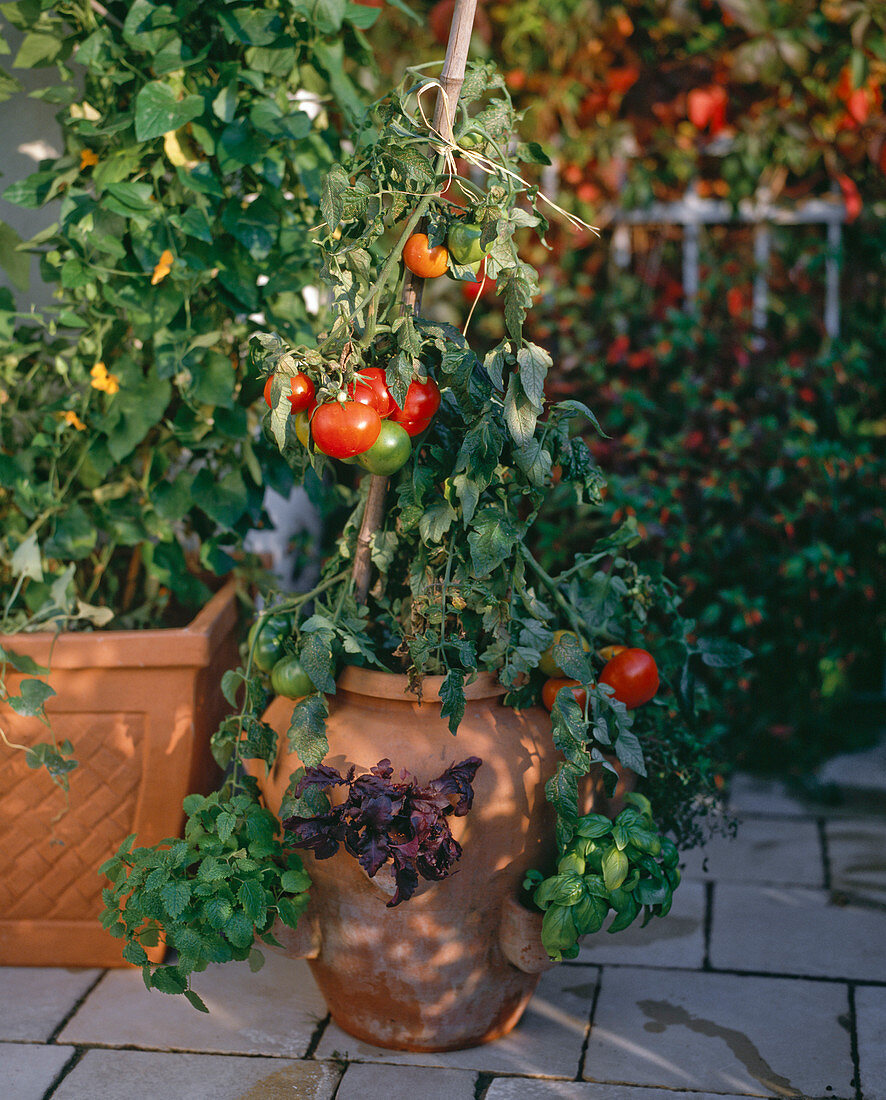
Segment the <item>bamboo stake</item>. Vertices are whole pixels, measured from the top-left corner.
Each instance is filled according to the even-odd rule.
[[[445,58],[435,105],[433,126],[447,141],[452,139],[452,123],[463,83],[470,45],[477,0],[456,0]],[[384,515],[388,478],[380,475],[371,475],[370,485],[356,546],[353,573],[357,603],[365,603],[368,595],[371,567],[371,540],[375,532],[380,528]],[[417,312],[420,306],[423,281],[408,272],[402,295],[403,309]]]

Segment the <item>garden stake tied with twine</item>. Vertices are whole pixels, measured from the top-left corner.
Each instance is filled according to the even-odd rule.
[[[442,73],[440,78],[431,132],[439,132],[445,141],[452,142],[452,121],[462,88],[470,45],[477,0],[456,0]],[[388,480],[388,476],[372,474],[356,546],[352,575],[354,580],[356,601],[360,604],[366,604],[370,579],[372,538],[382,523]],[[408,271],[402,293],[402,311],[417,312],[421,302],[422,280]]]
[[[472,32],[477,0],[456,0],[442,72],[439,80],[429,81],[418,93],[419,110],[429,132],[429,146],[438,150],[444,157],[450,180],[458,180],[454,162],[455,153],[489,173],[505,175],[528,187],[527,183],[516,173],[477,152],[464,149],[454,141],[453,123],[464,79]],[[352,573],[357,603],[365,604],[369,589],[372,540],[382,521],[388,481],[388,476],[372,474],[365,507],[358,536]],[[401,312],[417,313],[421,303],[423,280],[408,270],[403,286]],[[594,227],[565,210],[539,191],[537,195],[575,227],[598,232]],[[438,89],[433,118],[429,123],[420,98],[431,86]],[[476,307],[476,298],[470,312]]]

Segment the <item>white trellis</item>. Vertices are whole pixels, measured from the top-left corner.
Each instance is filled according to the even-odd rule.
[[[667,203],[655,203],[640,209],[610,211],[610,223],[614,225],[611,248],[614,262],[623,269],[629,266],[632,257],[631,230],[633,226],[673,225],[682,226],[682,259],[685,308],[693,309],[698,295],[700,279],[700,245],[703,228],[711,225],[744,224],[753,226],[755,270],[752,301],[753,326],[759,332],[765,329],[768,299],[768,267],[772,244],[771,225],[821,225],[826,227],[828,249],[825,262],[825,288],[824,325],[827,335],[832,338],[838,337],[840,324],[840,273],[839,258],[842,239],[842,225],[846,219],[845,208],[838,199],[809,199],[792,206],[778,205],[767,201],[743,202],[736,209],[726,201],[701,197],[693,188],[681,200]]]

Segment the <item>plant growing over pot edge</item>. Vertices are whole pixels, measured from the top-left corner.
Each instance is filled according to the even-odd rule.
[[[322,176],[338,148],[338,117],[352,119],[362,111],[361,91],[348,74],[371,58],[363,32],[379,13],[333,5],[311,13],[289,0],[257,14],[217,1],[178,0],[173,5],[113,0],[106,5],[9,5],[3,14],[23,36],[12,68],[55,68],[59,80],[33,94],[58,106],[64,152],[3,192],[5,200],[30,209],[55,204],[58,222],[27,243],[3,226],[0,262],[15,275],[21,250],[39,253],[43,280],[56,288],[55,301],[42,315],[18,312],[11,292],[0,289],[0,585],[6,590],[0,632],[184,625],[240,554],[244,534],[259,522],[265,486],[286,487],[285,469],[271,448],[253,437],[261,383],[241,370],[237,349],[249,328],[248,314],[260,312],[289,336],[310,339],[309,314],[300,292],[314,275],[304,230],[316,221]],[[44,707],[53,690],[39,679],[42,668],[6,646],[0,651],[0,699],[20,716],[46,719]],[[28,761],[66,785],[72,746],[51,741],[28,748]],[[14,96],[19,84],[11,72],[0,77],[0,97]],[[8,691],[7,669],[32,677]]]
[[[487,190],[460,176],[458,194],[440,135],[430,134],[421,99],[434,84],[416,76],[375,107],[355,135],[353,157],[327,174],[321,204],[325,223],[317,240],[332,300],[326,329],[315,346],[291,346],[272,333],[253,341],[253,359],[269,378],[267,429],[296,473],[331,470],[346,485],[353,474],[330,453],[374,467],[372,448],[382,432],[374,380],[383,374],[385,409],[391,396],[412,441],[394,472],[387,511],[376,507],[387,486],[380,475],[355,479],[352,513],[315,589],[269,608],[260,623],[296,612],[292,625],[280,632],[276,654],[262,656],[272,673],[285,661],[300,684],[287,738],[306,768],[319,768],[327,751],[325,721],[339,663],[406,671],[419,698],[424,675],[442,674],[441,711],[455,734],[465,708],[465,687],[479,669],[497,672],[514,708],[534,704],[545,676],[537,671],[544,654],[584,692],[581,705],[567,685],[552,703],[552,737],[562,759],[546,790],[557,815],[557,844],[565,854],[580,824],[578,782],[596,765],[615,782],[607,752],[644,777],[644,713],[630,709],[599,678],[601,646],[636,641],[654,648],[665,697],[648,705],[672,724],[693,722],[695,673],[701,664],[722,665],[743,656],[735,647],[699,640],[679,615],[675,586],[640,571],[626,555],[638,534],[630,523],[599,541],[556,578],[546,573],[526,547],[525,535],[542,510],[555,476],[573,485],[580,499],[599,504],[604,479],[583,442],[570,434],[574,421],[594,415],[577,401],[544,405],[544,378],[550,362],[545,350],[524,340],[521,329],[537,287],[534,272],[517,257],[516,232],[546,225],[535,189],[518,182],[521,171],[546,159],[538,146],[518,144],[512,156],[505,152],[515,121],[503,81],[490,65],[474,64],[468,72],[453,127],[458,154],[472,159],[463,141],[470,133],[474,161],[487,170]],[[231,819],[179,859],[196,868],[205,849],[219,856],[218,877],[190,896],[192,921],[202,922],[215,899],[224,899],[239,927],[251,919],[257,939],[274,943],[269,916],[284,890],[284,847],[265,862],[267,877],[262,897],[242,896],[235,883],[239,848],[231,836],[260,788],[244,771],[244,759],[275,760],[278,733],[261,718],[269,694],[254,669],[263,627],[257,628],[245,668],[226,676],[227,697],[241,707],[214,739],[219,759],[233,768],[220,799]],[[487,269],[504,298],[507,337],[480,362],[461,332],[399,305],[407,275],[400,257],[423,217],[426,237],[420,249],[444,248],[456,223],[477,224]],[[178,965],[144,972],[148,986],[189,989],[190,974],[217,958],[226,925],[204,950],[157,897],[174,872],[170,848],[120,854],[106,866],[113,883],[103,921],[137,956],[139,936],[163,926],[180,955]],[[296,772],[280,817],[307,818],[328,812],[328,803]],[[668,821],[686,837],[706,783],[700,770],[686,800],[693,809]],[[411,386],[435,398],[430,416],[409,415]],[[366,548],[377,572],[366,602],[357,599]],[[312,399],[337,429],[315,434]],[[475,272],[449,257],[447,268],[456,279],[472,280]],[[305,376],[314,386],[304,408],[292,409],[293,378],[301,405]],[[608,874],[608,889],[628,888],[628,868]],[[646,777],[651,794],[670,777],[664,771]],[[363,395],[375,418],[355,407],[360,386],[373,392]],[[624,821],[615,846],[621,853],[628,842]],[[365,517],[376,513],[381,522],[366,534]],[[642,807],[632,825],[648,834]],[[420,150],[430,138],[439,155],[430,157]]]

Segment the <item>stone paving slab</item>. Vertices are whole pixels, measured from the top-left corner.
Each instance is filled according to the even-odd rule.
[[[41,1100],[64,1066],[74,1053],[74,1048],[65,1046],[9,1043],[0,1043],[0,1095],[8,1100]]]
[[[737,772],[730,780],[728,805],[730,810],[738,816],[757,815],[791,817],[809,817],[814,815],[807,805],[790,791],[782,780],[759,777]]]
[[[99,976],[102,972],[96,969],[4,967],[0,969],[0,1040],[44,1041],[51,1035]]]
[[[847,791],[874,791],[886,796],[886,737],[878,745],[858,752],[841,754],[824,763],[819,770],[817,777],[822,784],[833,784]]]
[[[379,1064],[352,1064],[347,1069],[336,1094],[336,1100],[430,1100],[435,1097],[447,1100],[474,1100],[477,1077],[475,1073],[462,1070]]]
[[[886,980],[886,912],[854,906],[839,906],[832,903],[827,892],[798,887],[758,887],[718,883],[715,888],[710,950],[712,968],[865,980]]]
[[[703,883],[686,881],[681,884],[674,895],[672,910],[664,920],[655,918],[644,928],[640,927],[640,919],[622,932],[610,935],[604,931],[585,937],[577,962],[591,964],[629,964],[668,967],[696,968],[702,965],[704,957],[704,930],[706,899],[706,890]]]
[[[749,818],[741,823],[736,838],[714,837],[705,846],[681,854],[681,864],[686,878],[710,880],[804,885],[823,888],[825,879],[822,849],[817,823],[812,821]]]
[[[491,1083],[484,1100],[745,1100],[737,1096],[720,1093],[685,1092],[643,1087],[553,1081],[544,1081],[522,1078],[497,1078]]]
[[[850,895],[886,904],[886,821],[829,821],[825,828],[831,875],[831,889],[837,891],[844,891]]]
[[[544,974],[521,1022],[510,1035],[491,1043],[461,1051],[437,1053],[406,1053],[372,1046],[350,1036],[331,1023],[324,1032],[315,1054],[320,1059],[344,1058],[356,1062],[380,1062],[401,1065],[415,1065],[572,1079],[577,1074],[598,978],[597,968],[573,965],[553,969]]]
[[[856,987],[855,994],[861,1089],[864,1100],[886,1100],[886,987]]]
[[[133,1051],[89,1050],[53,1094],[53,1100],[160,1100],[312,1100],[332,1100],[342,1069],[333,1065],[283,1059]]]
[[[269,951],[264,968],[253,974],[245,962],[213,966],[194,976],[193,985],[210,1009],[209,1015],[194,1010],[184,998],[145,989],[140,970],[121,970],[109,972],[62,1031],[59,1041],[108,1046],[130,1046],[159,1050],[175,1050],[302,1057],[318,1025],[328,1013],[305,961],[289,959]]]
[[[604,971],[585,1061],[584,1076],[588,1080],[734,1094],[853,1097],[853,1067],[848,1026],[848,992],[845,985],[789,979],[740,977],[710,973],[674,972],[624,968]]]

